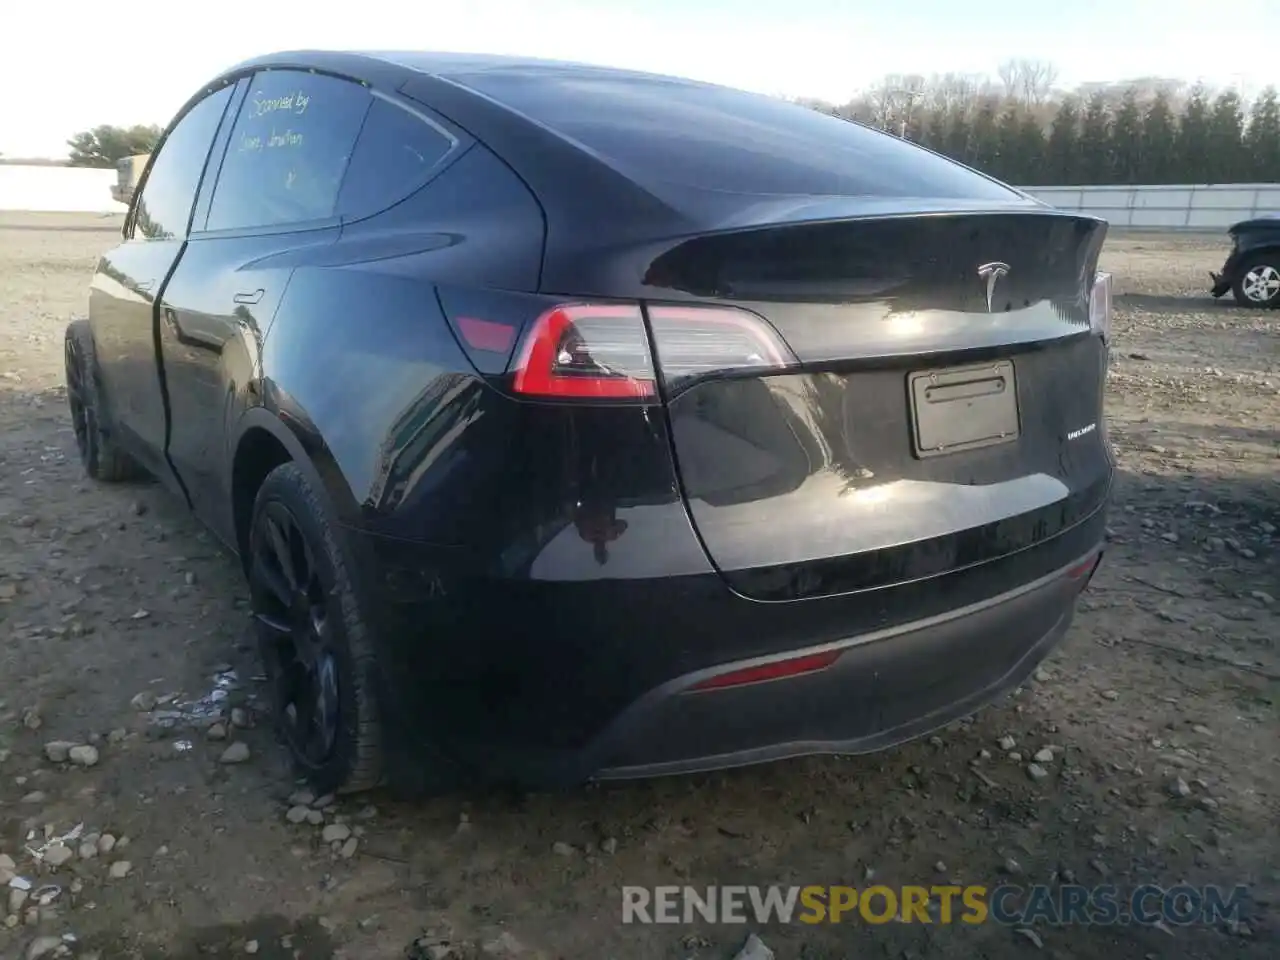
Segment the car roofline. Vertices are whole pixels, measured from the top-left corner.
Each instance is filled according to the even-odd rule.
[[[1244,231],[1274,231],[1280,235],[1280,214],[1274,214],[1248,218],[1232,224],[1228,229],[1228,233],[1233,234]]]
[[[429,76],[454,81],[465,87],[457,78],[478,73],[516,70],[549,74],[569,72],[590,76],[642,80],[692,86],[729,89],[723,85],[677,76],[581,62],[506,55],[458,53],[439,51],[396,51],[299,49],[265,54],[242,61],[226,69],[210,82],[208,87],[258,70],[281,69],[302,69],[366,79],[366,75],[397,73]]]

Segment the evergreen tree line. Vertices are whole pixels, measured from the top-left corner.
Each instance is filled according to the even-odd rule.
[[[1111,108],[1100,91],[1083,103],[1071,96],[1060,104],[1047,130],[1033,113],[1013,102],[1003,105],[987,100],[970,119],[958,111],[949,116],[939,111],[908,126],[907,135],[922,144],[1005,181],[1019,185],[1223,183],[1280,182],[1280,102],[1274,89],[1269,89],[1255,101],[1247,114],[1237,93],[1228,90],[1211,101],[1200,91],[1193,91],[1179,115],[1174,113],[1169,96],[1161,91],[1143,105],[1132,90],[1126,92],[1118,106]]]
[[[876,126],[919,143],[1009,183],[1021,186],[1068,185],[1280,182],[1280,100],[1274,87],[1267,88],[1248,105],[1234,89],[1214,94],[1199,85],[1179,96],[1175,86],[1164,82],[1103,86],[1057,98],[1048,87],[1054,71],[1021,61],[1011,66],[1003,89],[987,81],[966,87],[954,78],[891,78],[843,108],[806,100],[818,109]],[[1018,66],[1033,79],[1019,79]]]

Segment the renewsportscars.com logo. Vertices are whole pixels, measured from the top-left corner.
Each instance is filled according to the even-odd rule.
[[[1053,925],[1209,925],[1238,920],[1241,906],[1247,896],[1247,887],[1140,886],[1125,894],[1115,885],[1088,886],[1068,884],[1059,886],[978,885],[886,886],[767,886],[655,887],[625,886],[622,890],[622,923],[691,924],[695,922],[737,924],[862,922],[867,923],[983,924],[989,922],[1024,927],[1037,922]]]

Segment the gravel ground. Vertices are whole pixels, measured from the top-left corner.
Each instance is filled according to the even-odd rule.
[[[938,736],[872,757],[804,760],[715,775],[517,797],[484,793],[407,804],[382,796],[305,807],[268,732],[254,722],[256,664],[245,640],[245,592],[233,562],[159,486],[95,486],[81,477],[62,385],[61,338],[67,317],[83,310],[95,256],[114,242],[114,218],[0,215],[0,848],[34,890],[0,889],[0,957],[27,957],[58,946],[76,956],[329,958],[474,957],[733,958],[751,930],[741,926],[622,926],[622,884],[986,883],[1249,884],[1244,923],[1222,927],[1036,927],[1033,936],[996,925],[772,926],[757,931],[778,957],[1280,957],[1280,736],[1276,736],[1280,667],[1275,614],[1278,507],[1279,314],[1250,313],[1206,298],[1206,279],[1225,254],[1220,237],[1113,236],[1103,259],[1119,290],[1108,416],[1121,470],[1108,555],[1067,641],[1027,688]],[[1037,780],[1026,765],[1046,746],[1056,747]]]

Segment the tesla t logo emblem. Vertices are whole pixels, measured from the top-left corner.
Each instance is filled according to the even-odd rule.
[[[991,262],[979,266],[977,270],[978,276],[986,282],[985,290],[986,302],[989,314],[993,309],[993,300],[996,283],[1010,272],[1010,266],[1002,262]]]

